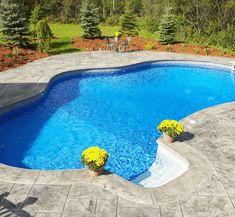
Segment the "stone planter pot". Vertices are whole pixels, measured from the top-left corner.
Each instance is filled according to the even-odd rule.
[[[103,168],[101,168],[98,170],[93,170],[89,168],[88,167],[89,174],[92,176],[98,176],[102,175],[103,171]]]
[[[166,133],[163,133],[163,138],[164,142],[169,143],[173,143],[175,140],[176,139],[170,136]]]

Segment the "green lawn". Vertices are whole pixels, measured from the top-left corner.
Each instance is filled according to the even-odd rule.
[[[49,51],[49,53],[56,54],[68,53],[73,52],[77,52],[81,49],[77,49],[72,46],[72,40],[77,37],[81,37],[82,35],[82,30],[79,24],[50,24],[50,27],[52,31],[55,38],[52,42],[51,47]],[[118,26],[100,26],[101,31],[103,36],[107,36],[112,37],[116,31],[119,31],[120,27]],[[141,36],[148,39],[156,39],[157,35],[153,33],[149,33],[145,31],[140,31],[140,36]],[[0,43],[4,43],[2,42],[1,41],[1,37],[0,39]]]
[[[50,53],[55,54],[74,52],[80,51],[79,49],[73,48],[72,43],[72,41],[74,38],[82,36],[82,31],[80,27],[80,25],[74,24],[50,24],[50,27],[56,39],[54,39],[51,45],[51,49],[49,51]],[[101,31],[103,36],[113,36],[115,32],[119,30],[119,26],[100,26]]]
[[[49,51],[50,53],[55,54],[74,52],[80,51],[79,49],[73,48],[72,43],[72,41],[74,38],[82,36],[82,30],[79,24],[50,24],[51,29],[53,33],[56,38],[52,43],[51,48]],[[108,36],[112,37],[116,31],[119,31],[120,27],[118,26],[100,26],[101,31],[103,36]],[[154,33],[149,33],[147,32],[142,30],[141,32],[140,30],[140,36],[141,36],[148,39],[156,39],[158,36]]]

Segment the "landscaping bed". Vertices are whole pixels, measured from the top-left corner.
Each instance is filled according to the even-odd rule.
[[[219,50],[219,49],[202,46],[189,44],[185,43],[177,43],[170,45],[166,45],[158,44],[160,43],[155,40],[151,39],[146,39],[142,37],[132,37],[131,44],[128,50],[129,51],[141,51],[146,50],[153,51],[166,52],[185,53],[203,55],[217,56],[230,57],[234,57],[235,55]],[[92,51],[105,50],[106,48],[106,42],[105,38],[103,39],[87,39],[77,38],[73,40],[73,46],[80,49],[84,51]],[[122,42],[119,44],[123,44],[125,42],[125,38],[123,36],[121,39]],[[111,39],[111,43],[113,43],[112,41]]]
[[[178,43],[170,45],[163,45],[159,44],[156,40],[150,39],[146,39],[142,37],[132,37],[131,44],[128,51],[141,51],[146,50],[153,51],[166,52],[185,53],[203,55],[217,56],[228,57],[234,57],[235,55],[227,53],[215,48],[211,48],[203,46],[184,43]],[[49,56],[50,54],[40,52],[35,50],[29,49],[24,49],[22,48],[16,49],[12,47],[6,47],[0,44],[0,72],[8,69],[17,67],[26,64],[35,60],[43,58]],[[99,39],[85,39],[78,37],[72,41],[71,47],[80,49],[84,51],[93,51],[106,50],[106,42],[105,38]],[[121,37],[121,44],[125,43],[125,37]]]
[[[0,71],[3,71],[8,69],[17,67],[33,61],[39,59],[49,56],[50,55],[46,53],[42,53],[35,50],[19,48],[7,47],[0,45]]]

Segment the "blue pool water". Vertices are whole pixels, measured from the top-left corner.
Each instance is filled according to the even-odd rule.
[[[235,85],[228,72],[219,70],[181,65],[148,65],[110,74],[76,74],[64,76],[52,82],[46,94],[35,102],[4,114],[0,118],[0,161],[6,164],[26,168],[52,170],[82,168],[80,157],[83,150],[91,146],[99,146],[110,153],[110,158],[105,169],[107,169],[129,180],[146,171],[155,160],[157,149],[156,140],[159,136],[155,128],[163,119],[174,119],[179,120],[192,113],[207,107],[235,100]]]

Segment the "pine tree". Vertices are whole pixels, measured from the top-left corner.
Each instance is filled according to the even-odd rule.
[[[161,44],[174,44],[172,43],[176,42],[176,27],[175,16],[167,12],[163,17],[160,23],[159,30],[160,38],[159,40]]]
[[[121,24],[121,28],[120,32],[124,35],[135,36],[133,35],[138,35],[138,27],[137,23],[136,18],[132,4],[129,1],[126,6],[125,13],[122,19]]]
[[[48,21],[44,19],[39,21],[36,26],[37,37],[39,41],[38,44],[38,49],[43,52],[45,52],[49,50],[51,41],[53,37],[53,35],[49,26],[47,22]]]
[[[93,4],[88,0],[83,4],[80,15],[81,17],[81,27],[83,30],[84,31],[83,38],[88,39],[92,39],[101,37],[101,31],[98,26],[99,24],[99,19],[98,15],[97,10]]]
[[[29,25],[25,15],[24,10],[21,4],[17,3],[16,3],[12,0],[2,0],[0,4],[0,25],[3,38],[6,42],[6,43],[11,44],[22,46],[26,46],[29,38],[25,37],[29,34]]]

